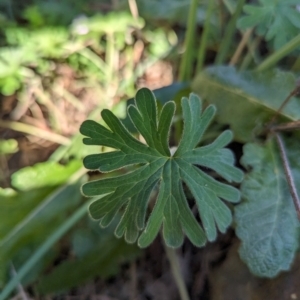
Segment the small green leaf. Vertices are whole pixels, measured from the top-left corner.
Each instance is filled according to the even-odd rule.
[[[223,233],[232,221],[231,212],[221,199],[231,202],[239,201],[239,191],[233,187],[217,181],[194,165],[207,167],[217,172],[229,182],[233,181],[238,182],[242,180],[243,175],[242,171],[234,167],[234,158],[229,149],[223,149],[232,139],[231,131],[226,131],[213,143],[200,149],[197,146],[215,113],[215,108],[211,105],[202,112],[202,103],[198,96],[191,94],[189,98],[182,98],[182,104],[184,124],[183,136],[175,153],[171,154],[168,141],[172,120],[175,110],[175,103],[171,101],[164,104],[159,117],[157,110],[155,97],[151,91],[145,88],[138,91],[135,100],[135,105],[131,105],[128,109],[128,113],[134,126],[143,137],[147,144],[144,144],[132,136],[122,123],[108,110],[102,111],[102,117],[109,129],[89,119],[83,123],[80,132],[87,137],[82,141],[88,145],[102,145],[115,148],[115,151],[87,156],[84,160],[85,167],[92,169],[98,169],[103,172],[109,172],[126,166],[130,166],[131,171],[123,175],[101,179],[87,183],[82,186],[82,192],[87,196],[106,195],[101,199],[92,203],[89,208],[91,216],[95,219],[99,219],[101,226],[105,227],[110,224],[119,210],[123,212],[123,216],[115,232],[118,237],[125,236],[126,242],[134,243],[142,230],[138,243],[140,247],[146,247],[154,240],[162,225],[164,238],[168,246],[175,247],[181,246],[185,233],[195,246],[203,246],[207,240],[215,240],[218,228]],[[204,229],[200,226],[188,205],[183,186],[183,181],[191,191],[197,204]],[[152,191],[159,185],[157,200],[145,225],[147,209]]]
[[[260,35],[265,35],[267,41],[272,40],[275,49],[278,49],[285,44],[299,33],[300,25],[300,12],[297,11],[295,5],[299,4],[299,0],[290,0],[264,1],[260,0],[260,5],[244,5],[244,11],[247,15],[240,18],[238,22],[238,27],[241,29],[245,29],[253,27],[256,27],[256,32]]]
[[[46,186],[55,186],[63,183],[70,178],[72,174],[80,168],[81,164],[79,160],[72,160],[69,164],[65,166],[55,162],[49,161],[38,163],[32,166],[25,167],[16,172],[12,174],[12,186],[22,191],[26,191],[39,188]]]
[[[237,226],[236,231],[237,236],[243,241],[240,250],[240,256],[247,264],[252,273],[258,276],[265,277],[275,277],[280,271],[289,269],[295,255],[298,245],[298,227],[299,225],[284,173],[277,146],[273,140],[269,140],[265,145],[251,144],[244,145],[244,155],[241,161],[246,168],[251,170],[245,177],[241,189],[243,201],[240,205],[236,206],[235,213]],[[294,151],[289,156],[290,162],[294,167],[293,172],[297,181],[300,178],[298,152],[298,144],[294,142],[289,148]]]

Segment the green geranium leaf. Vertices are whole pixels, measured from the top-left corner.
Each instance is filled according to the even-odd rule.
[[[109,172],[129,165],[133,170],[124,175],[92,181],[83,185],[82,190],[85,196],[108,195],[90,205],[90,214],[95,219],[100,219],[101,226],[105,227],[109,225],[118,211],[122,209],[123,216],[117,227],[115,232],[118,237],[125,235],[126,242],[132,243],[136,241],[141,230],[143,230],[138,242],[139,246],[144,247],[148,246],[154,240],[163,224],[163,236],[168,246],[177,247],[182,244],[185,233],[193,244],[200,247],[204,245],[207,239],[211,241],[215,239],[217,234],[217,228],[223,233],[233,220],[230,210],[223,202],[221,198],[230,202],[239,202],[240,194],[236,188],[219,182],[194,165],[204,166],[215,171],[228,181],[240,182],[243,176],[243,172],[233,166],[234,162],[233,154],[227,149],[222,148],[232,140],[232,134],[229,130],[224,132],[211,144],[204,147],[197,147],[204,132],[215,114],[215,106],[210,106],[202,112],[202,103],[198,96],[191,94],[189,98],[182,98],[182,105],[184,124],[183,136],[176,151],[170,151],[168,141],[172,120],[175,110],[175,103],[171,101],[166,103],[158,116],[155,96],[150,90],[143,88],[137,92],[134,105],[129,106],[128,113],[137,130],[144,137],[145,144],[134,138],[115,115],[108,110],[102,110],[102,117],[108,127],[108,129],[94,121],[88,120],[83,123],[80,130],[83,135],[88,136],[82,140],[87,145],[101,145],[117,149],[115,151],[87,156],[84,160],[85,167],[89,169],[98,169],[103,172]],[[195,197],[204,231],[190,209],[185,195],[182,180]],[[159,183],[159,190],[155,205],[145,226],[146,213],[151,193]]]
[[[236,233],[242,241],[240,252],[240,256],[247,264],[252,273],[258,276],[265,277],[275,277],[280,271],[289,269],[294,257],[298,244],[298,222],[293,203],[289,190],[280,158],[278,148],[274,141],[270,140],[265,145],[247,144],[244,147],[244,154],[241,161],[246,168],[251,170],[245,177],[241,187],[242,197],[245,200],[235,208],[235,214],[237,226]],[[294,139],[293,143],[288,145],[290,165],[293,166],[293,174],[297,183],[300,179],[298,145]]]
[[[247,15],[240,18],[237,24],[240,29],[245,29],[253,27],[256,27],[256,32],[260,35],[265,35],[267,41],[272,40],[275,49],[280,48],[299,33],[300,25],[300,12],[296,9],[295,5],[299,4],[299,0],[280,0],[276,1],[264,0],[260,0],[260,5],[244,5],[244,11]]]

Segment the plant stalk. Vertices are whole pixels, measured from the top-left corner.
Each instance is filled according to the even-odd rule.
[[[270,123],[275,123],[275,122],[279,115],[290,100],[293,96],[295,96],[300,93],[300,85],[297,84],[297,86],[295,88],[287,97],[283,102],[279,108],[276,112],[272,119]]]
[[[245,55],[241,64],[239,70],[240,71],[246,70],[249,66],[252,60],[253,59],[255,63],[256,58],[255,49],[257,49],[259,44],[261,41],[261,37],[257,37],[251,42],[250,46],[248,43],[248,51],[246,55]]]
[[[17,131],[36,136],[45,140],[64,145],[68,145],[72,142],[67,138],[61,135],[48,131],[44,130],[40,128],[19,122],[11,121],[4,121],[0,120],[0,127],[11,129]]]
[[[198,1],[196,0],[192,0],[190,6],[187,23],[187,31],[185,39],[185,50],[183,55],[181,61],[179,72],[179,80],[182,81],[190,80],[192,67],[193,60],[193,56],[194,36],[196,24],[196,17],[197,13]]]
[[[278,50],[263,61],[256,69],[258,71],[264,71],[268,69],[274,65],[280,60],[298,47],[300,46],[300,34],[294,38]]]
[[[229,63],[229,65],[236,65],[239,60],[243,50],[245,47],[252,33],[253,29],[254,28],[251,28],[244,32],[241,40],[236,50]]]
[[[271,127],[271,131],[287,131],[291,130],[300,129],[300,121],[293,121],[295,122],[291,122],[283,124],[276,125]]]
[[[185,282],[180,269],[180,264],[175,249],[168,247],[163,241],[163,243],[165,250],[167,256],[171,266],[171,270],[178,288],[181,300],[190,300],[186,287]]]
[[[285,148],[284,143],[279,133],[275,132],[274,132],[277,142],[280,152],[281,158],[283,163],[284,169],[288,184],[289,188],[294,204],[297,215],[299,220],[300,220],[300,201],[295,184],[291,170],[289,164]]]
[[[230,46],[232,43],[233,36],[236,29],[236,22],[242,11],[243,5],[244,7],[245,0],[239,0],[237,4],[236,9],[229,22],[226,28],[224,37],[222,40],[219,51],[215,60],[215,64],[222,64],[225,62]]]
[[[139,14],[138,7],[136,1],[137,0],[128,0],[128,3],[130,11],[133,17],[133,18],[137,20],[139,18]]]
[[[209,0],[207,11],[206,15],[205,20],[203,31],[201,38],[199,51],[198,53],[197,66],[196,71],[197,69],[197,73],[201,71],[203,67],[207,45],[208,35],[209,35],[210,23],[213,10],[214,6],[215,0]]]

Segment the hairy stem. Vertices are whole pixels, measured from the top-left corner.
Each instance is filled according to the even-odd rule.
[[[289,164],[285,148],[284,143],[279,133],[275,132],[274,132],[277,142],[280,152],[281,158],[283,163],[284,169],[288,184],[289,188],[294,204],[297,215],[299,220],[300,220],[300,200],[297,191],[294,181],[293,177]]]
[[[134,260],[130,265],[130,300],[136,300],[137,298],[138,292],[137,294],[138,288],[137,289],[138,284],[137,277],[136,263]]]
[[[169,247],[163,242],[166,254],[170,263],[173,276],[174,276],[175,281],[178,288],[181,300],[190,300],[182,274],[180,267],[179,261],[175,249]]]

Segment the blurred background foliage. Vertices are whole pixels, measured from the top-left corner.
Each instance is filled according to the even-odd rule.
[[[89,179],[81,163],[83,157],[93,152],[109,150],[92,147],[83,147],[78,129],[82,121],[88,118],[100,121],[100,111],[104,108],[110,108],[119,118],[126,118],[126,100],[133,97],[137,88],[144,86],[154,89],[169,86],[155,91],[159,100],[179,99],[191,90],[190,84],[193,80],[194,91],[201,90],[198,83],[205,80],[208,75],[218,82],[218,69],[208,74],[204,73],[192,80],[204,66],[212,64],[229,64],[241,70],[266,69],[278,62],[283,68],[299,72],[300,66],[299,49],[299,15],[295,10],[286,9],[282,1],[274,9],[280,13],[280,18],[274,21],[269,5],[256,11],[251,1],[229,0],[218,1],[162,0],[147,1],[103,0],[28,0],[24,1],[0,0],[0,230],[0,290],[8,291],[0,295],[3,300],[15,287],[20,296],[28,286],[32,295],[38,297],[45,295],[67,295],[71,289],[95,278],[110,278],[119,272],[123,263],[131,264],[143,251],[114,237],[113,232],[114,225],[103,230],[87,216],[88,201],[81,196],[80,185]],[[206,139],[210,139],[221,131],[221,126],[216,122]],[[235,94],[240,79],[233,75],[231,83]],[[176,122],[174,140],[178,137],[183,124]],[[93,178],[106,175],[94,172],[88,175]],[[232,68],[224,68],[221,73],[231,72],[235,74]],[[214,92],[223,94],[224,84]],[[281,25],[288,29],[275,33]],[[178,110],[175,121],[180,121],[181,117]],[[236,126],[241,127],[238,120]]]
[[[132,97],[136,89],[136,84],[144,75],[146,71],[168,55],[177,43],[177,36],[171,27],[162,28],[154,25],[146,27],[144,17],[132,15],[127,2],[95,1],[5,1],[0,1],[0,64],[1,122],[0,159],[1,165],[0,216],[0,290],[7,286],[15,271],[25,269],[26,274],[20,281],[25,286],[31,285],[37,295],[62,292],[96,277],[107,278],[117,273],[121,264],[135,259],[141,252],[135,245],[128,245],[122,240],[116,239],[113,234],[113,226],[100,230],[98,224],[89,219],[86,208],[88,201],[81,196],[80,187],[87,178],[81,159],[92,150],[82,146],[81,137],[78,132],[79,125],[87,117],[99,119],[102,108],[111,108],[120,117],[124,117],[126,103],[119,100]],[[39,254],[45,242],[49,245]],[[172,78],[167,78],[167,84],[172,83]]]

